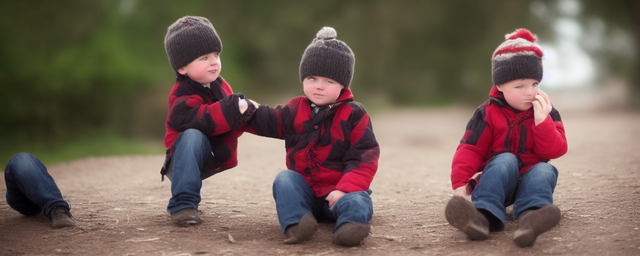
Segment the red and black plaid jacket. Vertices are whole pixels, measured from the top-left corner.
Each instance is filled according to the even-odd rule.
[[[506,152],[510,152],[516,156],[519,162],[521,175],[525,173],[538,162],[547,162],[551,159],[559,158],[566,153],[568,148],[563,124],[559,113],[554,107],[545,120],[536,126],[534,120],[533,108],[523,112],[514,109],[508,105],[502,93],[494,85],[490,93],[490,98],[478,107],[466,126],[466,131],[453,157],[451,177],[453,190],[466,185],[477,172],[481,172],[493,156]]]
[[[202,176],[200,177],[205,178],[227,169],[235,167],[237,163],[237,140],[245,130],[246,123],[252,116],[256,109],[251,103],[248,109],[241,115],[239,111],[238,100],[245,97],[240,93],[234,94],[228,83],[221,77],[210,84],[210,89],[186,77],[181,76],[171,90],[168,101],[168,111],[165,126],[166,130],[164,144],[167,148],[167,156],[160,174],[164,175],[173,155],[174,143],[181,132],[191,128],[196,129],[207,135],[213,153],[206,156]]]
[[[334,104],[320,107],[313,107],[308,99],[303,96],[293,98],[284,105],[279,105],[274,108],[262,105],[257,109],[253,118],[248,123],[257,135],[276,138],[285,139],[286,159],[287,168],[295,171],[301,174],[309,185],[316,197],[322,197],[334,190],[339,190],[347,193],[351,192],[368,190],[370,185],[377,170],[380,150],[374,135],[369,115],[363,105],[354,101],[352,92],[347,88]]]

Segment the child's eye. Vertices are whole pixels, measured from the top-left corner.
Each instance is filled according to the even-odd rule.
[[[207,60],[208,58],[209,57],[204,57],[200,60]]]
[[[536,87],[540,84],[536,83],[535,83],[531,86]]]

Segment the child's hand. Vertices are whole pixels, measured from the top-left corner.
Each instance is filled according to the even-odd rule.
[[[259,107],[259,103],[256,102],[250,99],[247,99],[249,102],[253,104],[256,109],[260,108]]]
[[[464,198],[469,201],[473,201],[471,199],[471,195],[467,194],[467,190],[466,186],[462,186],[454,190],[454,195],[460,196]]]
[[[346,193],[339,190],[334,190],[327,195],[326,200],[327,201],[329,202],[329,208],[331,209],[334,204],[342,197],[345,195],[346,195]]]
[[[248,106],[248,105],[245,99],[239,99],[239,101],[238,101],[240,113],[242,114],[247,110]]]
[[[532,101],[534,112],[534,117],[535,125],[537,125],[543,122],[547,117],[552,109],[552,105],[548,95],[541,90],[539,90],[537,95],[536,95],[534,100]]]

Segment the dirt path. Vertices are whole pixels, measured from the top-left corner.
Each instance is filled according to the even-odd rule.
[[[159,168],[164,156],[138,156],[82,159],[49,167],[65,198],[71,203],[78,227],[52,230],[44,216],[25,217],[10,208],[4,200],[0,200],[0,255],[316,255],[489,255],[640,255],[640,117],[640,113],[600,112],[593,113],[563,112],[570,147],[568,155],[551,162],[561,171],[554,198],[564,217],[557,227],[540,236],[533,247],[520,249],[510,240],[516,225],[510,221],[504,231],[493,233],[487,241],[476,242],[468,240],[465,235],[448,225],[443,215],[445,204],[451,196],[449,178],[451,159],[472,109],[445,109],[423,111],[404,110],[378,114],[372,120],[382,151],[379,170],[372,185],[374,210],[372,233],[362,246],[353,249],[331,244],[332,223],[323,223],[311,241],[296,245],[284,245],[271,192],[271,185],[277,173],[285,168],[283,145],[281,141],[245,135],[240,140],[240,166],[205,180],[200,211],[205,222],[197,227],[181,228],[171,224],[166,209],[170,193],[170,181],[160,182]],[[0,194],[4,194],[6,189],[2,184]]]

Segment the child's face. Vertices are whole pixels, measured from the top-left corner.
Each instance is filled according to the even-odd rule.
[[[515,109],[520,111],[524,111],[528,110],[533,106],[531,102],[535,100],[535,97],[538,93],[539,85],[539,81],[535,79],[528,79],[518,79],[510,81],[501,85],[497,85],[497,89],[502,92],[508,104]]]
[[[201,56],[192,61],[192,62],[181,68],[177,70],[181,75],[185,75],[197,82],[203,85],[207,85],[214,81],[219,77],[221,70],[221,61],[217,52],[213,52]]]
[[[317,105],[322,106],[336,102],[344,86],[340,84],[334,80],[324,77],[318,76],[309,76],[304,79],[303,82],[304,93],[311,101]]]

